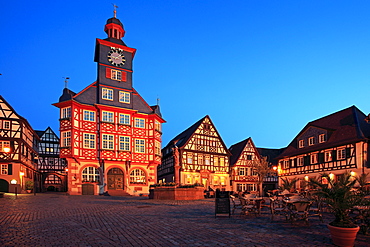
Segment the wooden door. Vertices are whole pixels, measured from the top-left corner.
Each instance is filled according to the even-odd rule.
[[[107,176],[108,174],[108,190],[123,190],[123,183],[124,179],[123,172],[121,169],[117,168],[113,168],[109,170]]]

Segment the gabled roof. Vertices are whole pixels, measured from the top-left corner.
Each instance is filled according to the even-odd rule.
[[[251,140],[251,137],[248,138],[240,142],[233,145],[229,148],[230,154],[231,152],[230,162],[230,166],[232,166],[239,160],[240,156],[242,153],[249,140]]]
[[[257,148],[257,149],[259,153],[262,157],[267,157],[267,161],[272,165],[276,165],[277,163],[276,157],[277,157],[286,149],[284,148],[277,149],[265,148]]]
[[[282,158],[306,153],[323,149],[357,142],[363,140],[365,140],[370,137],[370,125],[365,122],[366,115],[355,106],[350,107],[342,110],[321,118],[308,123],[299,133],[288,146],[281,155],[276,158]],[[325,142],[316,144],[311,146],[307,146],[302,148],[298,148],[298,143],[299,137],[303,135],[309,128],[317,128],[326,130],[328,134]]]
[[[38,130],[35,130],[36,134],[41,138],[39,139],[42,139],[44,134],[47,133],[49,133],[53,135],[53,137],[57,139],[58,141],[59,139],[59,138],[51,128],[49,125],[46,129],[47,130],[42,131]]]
[[[175,137],[168,143],[166,147],[169,146],[175,145],[179,148],[185,145],[187,142],[191,137],[196,130],[207,117],[209,118],[209,116],[207,115],[198,121],[182,132]]]

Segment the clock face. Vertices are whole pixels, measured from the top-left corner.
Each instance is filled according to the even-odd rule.
[[[109,51],[108,56],[108,60],[112,65],[117,66],[123,66],[125,62],[125,56],[124,58],[122,50],[115,48],[113,48]]]

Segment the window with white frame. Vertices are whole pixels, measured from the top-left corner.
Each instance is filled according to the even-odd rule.
[[[146,183],[146,176],[144,171],[140,169],[135,169],[130,172],[130,183]]]
[[[121,81],[122,77],[122,73],[121,71],[112,69],[111,72],[111,79],[114,80]]]
[[[71,131],[65,131],[61,133],[61,146],[64,147],[70,147],[71,145]]]
[[[71,107],[64,107],[66,108],[62,108],[61,111],[61,119],[67,119],[71,117]]]
[[[299,140],[298,145],[299,148],[303,148],[304,146],[304,140]]]
[[[82,182],[99,182],[99,171],[94,167],[86,167],[82,172]]]
[[[83,113],[83,120],[86,121],[90,121],[94,122],[95,120],[95,113],[94,111],[84,110]]]
[[[309,146],[314,145],[315,144],[315,140],[314,137],[310,137],[309,136],[308,141]]]
[[[114,136],[109,134],[103,134],[102,137],[102,149],[107,149],[111,150],[114,149]]]
[[[246,184],[237,184],[237,189],[238,193],[239,191],[243,192],[247,190],[247,188]]]
[[[144,153],[145,151],[145,140],[141,139],[136,139],[135,142],[135,152],[138,153]]]
[[[238,170],[238,175],[241,176],[245,176],[246,175],[245,171],[245,167],[239,167]]]
[[[324,160],[325,162],[329,162],[332,161],[332,151],[326,151],[324,155]]]
[[[0,141],[0,152],[8,152],[10,149],[10,141]]]
[[[160,156],[161,154],[161,143],[159,141],[155,140],[155,154]]]
[[[337,150],[337,158],[338,160],[345,159],[346,157],[346,150],[345,148],[341,148]]]
[[[106,88],[102,88],[102,99],[107,100],[111,100],[112,102],[113,98],[113,89]]]
[[[283,162],[283,166],[286,170],[287,169],[290,167],[289,164],[289,160],[284,160]]]
[[[124,103],[130,103],[130,94],[129,92],[119,91],[119,102]]]
[[[326,141],[326,135],[324,134],[320,134],[319,137],[319,143],[322,143]]]
[[[193,154],[188,154],[187,157],[187,162],[188,164],[192,164],[193,162]]]
[[[4,175],[8,175],[8,164],[1,164],[1,174]]]
[[[205,156],[205,165],[210,165],[210,156],[206,155],[208,156]]]
[[[247,184],[247,186],[246,190],[249,191],[257,191],[257,184]]]
[[[120,113],[119,116],[119,123],[122,124],[126,125],[130,125],[130,116],[131,115],[127,114]]]
[[[310,162],[311,164],[315,164],[319,161],[317,160],[318,154],[316,153],[312,154],[310,156]]]
[[[135,127],[138,128],[145,128],[145,119],[139,118],[135,118]]]
[[[252,172],[252,176],[257,176],[258,174],[258,173],[256,169],[252,169],[251,172]]]
[[[119,139],[119,149],[123,151],[130,151],[130,137],[126,136],[120,136]]]
[[[297,160],[297,166],[303,166],[304,165],[304,161],[303,157],[298,157]]]
[[[114,121],[114,116],[113,112],[103,111],[102,112],[102,121],[104,122],[108,122],[113,123]]]
[[[155,120],[155,130],[161,132],[161,123],[159,121]]]
[[[95,142],[96,144],[95,138],[95,134],[84,133],[84,148],[93,149],[95,149]]]
[[[3,129],[10,130],[10,121],[4,120],[3,123]]]

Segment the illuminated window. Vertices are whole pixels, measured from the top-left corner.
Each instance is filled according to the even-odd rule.
[[[250,191],[257,191],[257,184],[247,184],[247,189],[245,190]]]
[[[199,165],[203,165],[203,155],[198,155],[198,163]]]
[[[122,72],[118,70],[113,70],[112,68],[111,73],[111,79],[114,80],[121,81],[122,76]]]
[[[188,154],[187,161],[188,164],[192,164],[193,162],[193,155],[192,154]]]
[[[310,146],[315,144],[314,141],[315,143],[314,137],[310,137],[308,140],[309,147]]]
[[[213,179],[213,184],[215,185],[219,185],[219,177],[218,176],[214,176]]]
[[[62,184],[61,178],[60,178],[57,176],[53,174],[49,175],[45,180],[45,184]]]
[[[8,151],[10,148],[10,141],[0,141],[0,152],[8,152]]]
[[[325,151],[324,158],[325,162],[329,162],[332,161],[332,152],[331,151],[327,151],[326,153]]]
[[[130,125],[130,116],[131,115],[127,114],[120,113],[119,116],[119,123],[121,124]]]
[[[143,170],[139,169],[135,169],[130,172],[130,183],[146,183],[146,179],[145,172]]]
[[[159,141],[155,140],[155,154],[160,156],[161,154],[161,143]]]
[[[102,99],[109,100],[111,100],[112,102],[113,98],[113,89],[103,88],[102,89]]]
[[[120,136],[119,139],[119,149],[125,151],[130,151],[130,137],[126,136]]]
[[[135,118],[135,127],[138,128],[145,128],[145,119],[139,118]]]
[[[161,132],[161,123],[159,121],[155,120],[155,130]]]
[[[62,108],[61,111],[61,119],[67,119],[71,117],[71,107],[64,107],[66,108]]]
[[[326,141],[326,135],[324,134],[320,134],[319,137],[319,143],[322,143]]]
[[[119,94],[119,102],[126,103],[130,103],[130,93],[128,92],[120,91]]]
[[[104,149],[108,149],[112,150],[114,147],[114,140],[113,142],[114,137],[113,135],[105,134],[103,134],[102,137],[102,148]]]
[[[303,148],[304,146],[304,140],[299,140],[298,146],[299,148]]]
[[[93,149],[95,148],[95,134],[91,134],[85,133],[84,136],[84,148]]]
[[[86,121],[90,121],[94,122],[95,120],[95,112],[93,111],[84,110],[83,113],[83,120]]]
[[[145,140],[141,139],[136,139],[135,142],[135,152],[138,153],[144,153],[145,151]]]
[[[205,165],[210,165],[210,157],[209,156],[205,156]]]
[[[66,132],[62,132],[61,135],[62,136],[61,141],[61,146],[64,147],[70,147],[71,145],[71,131],[64,131]]]
[[[223,177],[220,177],[220,184],[222,185],[226,185],[226,181],[225,177],[221,176]]]
[[[221,156],[219,160],[220,166],[225,166],[224,158],[222,157]]]
[[[247,188],[246,184],[237,184],[237,191],[242,191],[243,192],[247,190]]]
[[[94,167],[86,167],[82,172],[82,182],[99,182],[99,171]]]
[[[289,160],[284,160],[283,162],[283,166],[286,170],[287,169],[290,167],[289,164]]]
[[[109,122],[113,123],[114,122],[113,113],[114,112],[110,112],[104,111],[102,113],[102,121],[105,122]]]

